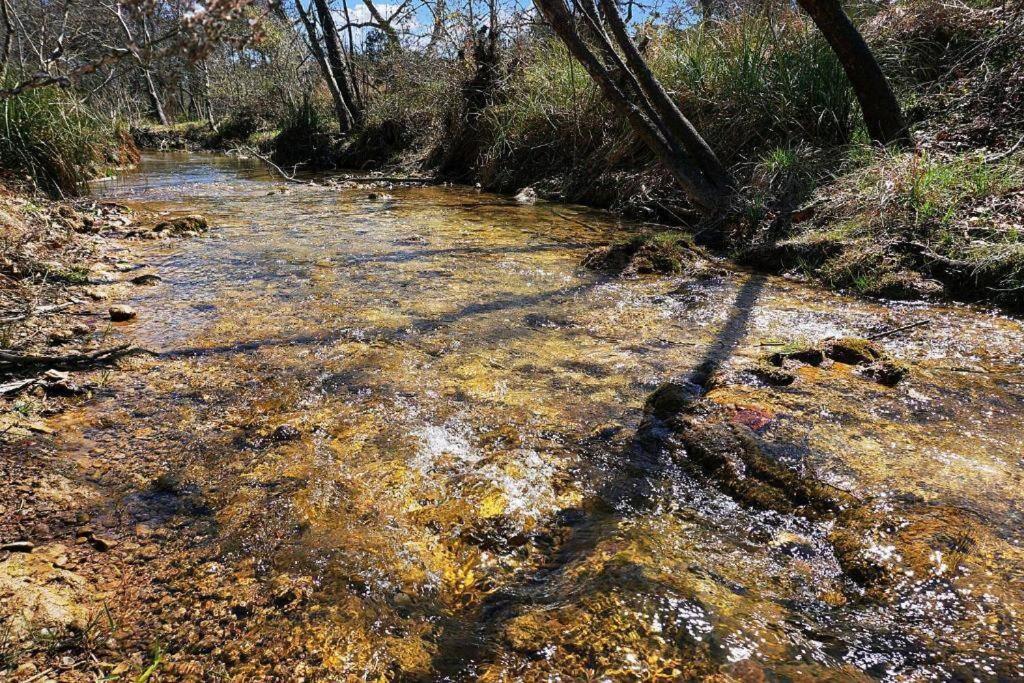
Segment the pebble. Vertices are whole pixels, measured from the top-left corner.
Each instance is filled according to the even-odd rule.
[[[110,307],[108,312],[111,320],[117,322],[127,321],[135,318],[137,314],[135,310],[129,306],[125,305],[115,305]]]

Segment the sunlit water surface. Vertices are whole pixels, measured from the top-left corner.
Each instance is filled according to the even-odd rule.
[[[81,437],[119,449],[157,449],[211,500],[224,564],[253,562],[257,577],[310,576],[315,603],[344,607],[312,624],[329,675],[500,680],[678,679],[716,671],[746,680],[1021,678],[1024,558],[1021,548],[1024,387],[1020,323],[963,307],[868,303],[778,278],[739,273],[709,278],[612,279],[578,268],[586,251],[633,228],[597,212],[557,205],[526,206],[467,188],[395,188],[384,198],[369,199],[368,191],[285,184],[251,164],[218,156],[149,156],[138,171],[101,187],[99,193],[150,211],[205,214],[214,228],[200,239],[140,243],[135,254],[163,282],[132,290],[140,320],[117,330],[163,356],[141,364],[115,398],[84,410]],[[881,506],[908,498],[965,511],[966,528],[949,529],[950,537],[970,536],[970,550],[955,559],[937,549],[931,576],[909,576],[898,596],[870,598],[841,573],[827,540],[828,523],[741,508],[707,481],[691,478],[665,457],[639,454],[632,441],[645,397],[666,379],[683,376],[710,356],[722,361],[722,382],[712,399],[768,418],[763,437],[786,447],[801,470]],[[912,377],[892,390],[845,370],[805,368],[794,386],[769,389],[745,372],[774,342],[866,334],[922,319],[934,323],[888,339],[887,349],[913,365]],[[128,412],[116,446],[90,418]],[[300,430],[294,441],[267,438],[282,423]]]

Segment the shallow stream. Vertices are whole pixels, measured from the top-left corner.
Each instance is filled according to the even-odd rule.
[[[723,680],[1010,680],[1024,678],[1024,419],[1024,329],[1015,320],[966,307],[866,302],[786,279],[739,272],[709,277],[609,278],[578,267],[587,250],[638,228],[596,211],[541,203],[531,207],[464,187],[395,188],[374,199],[367,189],[285,184],[248,162],[213,155],[149,156],[138,170],[98,188],[99,195],[158,213],[206,215],[214,228],[199,239],[144,242],[134,248],[140,271],[159,274],[163,282],[131,290],[139,318],[114,330],[161,355],[137,362],[115,395],[73,412],[62,447],[82,458],[157,458],[204,501],[210,533],[200,541],[220,558],[210,569],[272,586],[280,574],[306,582],[306,607],[250,627],[304,640],[294,646],[316,652],[316,669],[331,677],[475,680],[678,680],[716,674]],[[891,531],[934,513],[940,547],[885,596],[871,594],[842,573],[828,539],[831,523],[741,507],[707,480],[634,442],[645,399],[659,384],[710,362],[720,377],[710,397],[775,444],[790,465],[893,516]],[[870,334],[927,318],[929,324],[881,340],[889,352],[911,365],[911,377],[892,389],[844,367],[804,367],[790,387],[767,387],[746,371],[778,343]],[[872,551],[898,568],[903,559],[881,534]]]

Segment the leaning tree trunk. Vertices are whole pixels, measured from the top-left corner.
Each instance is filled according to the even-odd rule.
[[[350,77],[336,24],[327,0],[314,0],[324,37],[327,59],[334,74],[340,94],[352,116],[353,124],[358,125],[361,120],[361,113],[356,103],[349,85]]]
[[[649,101],[671,134],[694,160],[708,179],[722,193],[732,192],[734,182],[731,175],[708,144],[680,110],[653,73],[628,33],[625,23],[619,14],[614,0],[600,0],[603,16],[625,57],[629,68],[635,76],[643,93]]]
[[[837,56],[853,88],[861,107],[865,123],[871,139],[884,145],[906,145],[910,143],[909,131],[900,106],[883,72],[867,44],[842,7],[840,0],[797,0],[799,4],[810,16]]]
[[[600,89],[617,114],[628,122],[640,139],[671,174],[692,203],[704,213],[718,213],[728,202],[729,194],[713,180],[714,174],[707,172],[684,154],[669,125],[657,112],[645,96],[644,89],[638,83],[637,75],[627,68],[614,53],[592,14],[587,16],[591,21],[592,38],[598,43],[609,66],[617,68],[619,74],[614,74],[593,52],[577,31],[576,23],[564,0],[534,0],[537,8],[577,61],[579,61]]]

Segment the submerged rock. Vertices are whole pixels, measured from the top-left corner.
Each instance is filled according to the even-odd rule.
[[[863,368],[861,374],[878,382],[883,385],[891,387],[896,385],[909,375],[910,369],[908,365],[890,357],[884,357]]]
[[[703,390],[696,384],[689,382],[679,382],[673,381],[662,384],[648,397],[644,405],[644,414],[662,420],[668,420],[692,406],[701,397]]]
[[[301,436],[301,431],[295,426],[288,424],[282,424],[275,428],[271,435],[271,439],[276,442],[282,442],[298,440]]]

